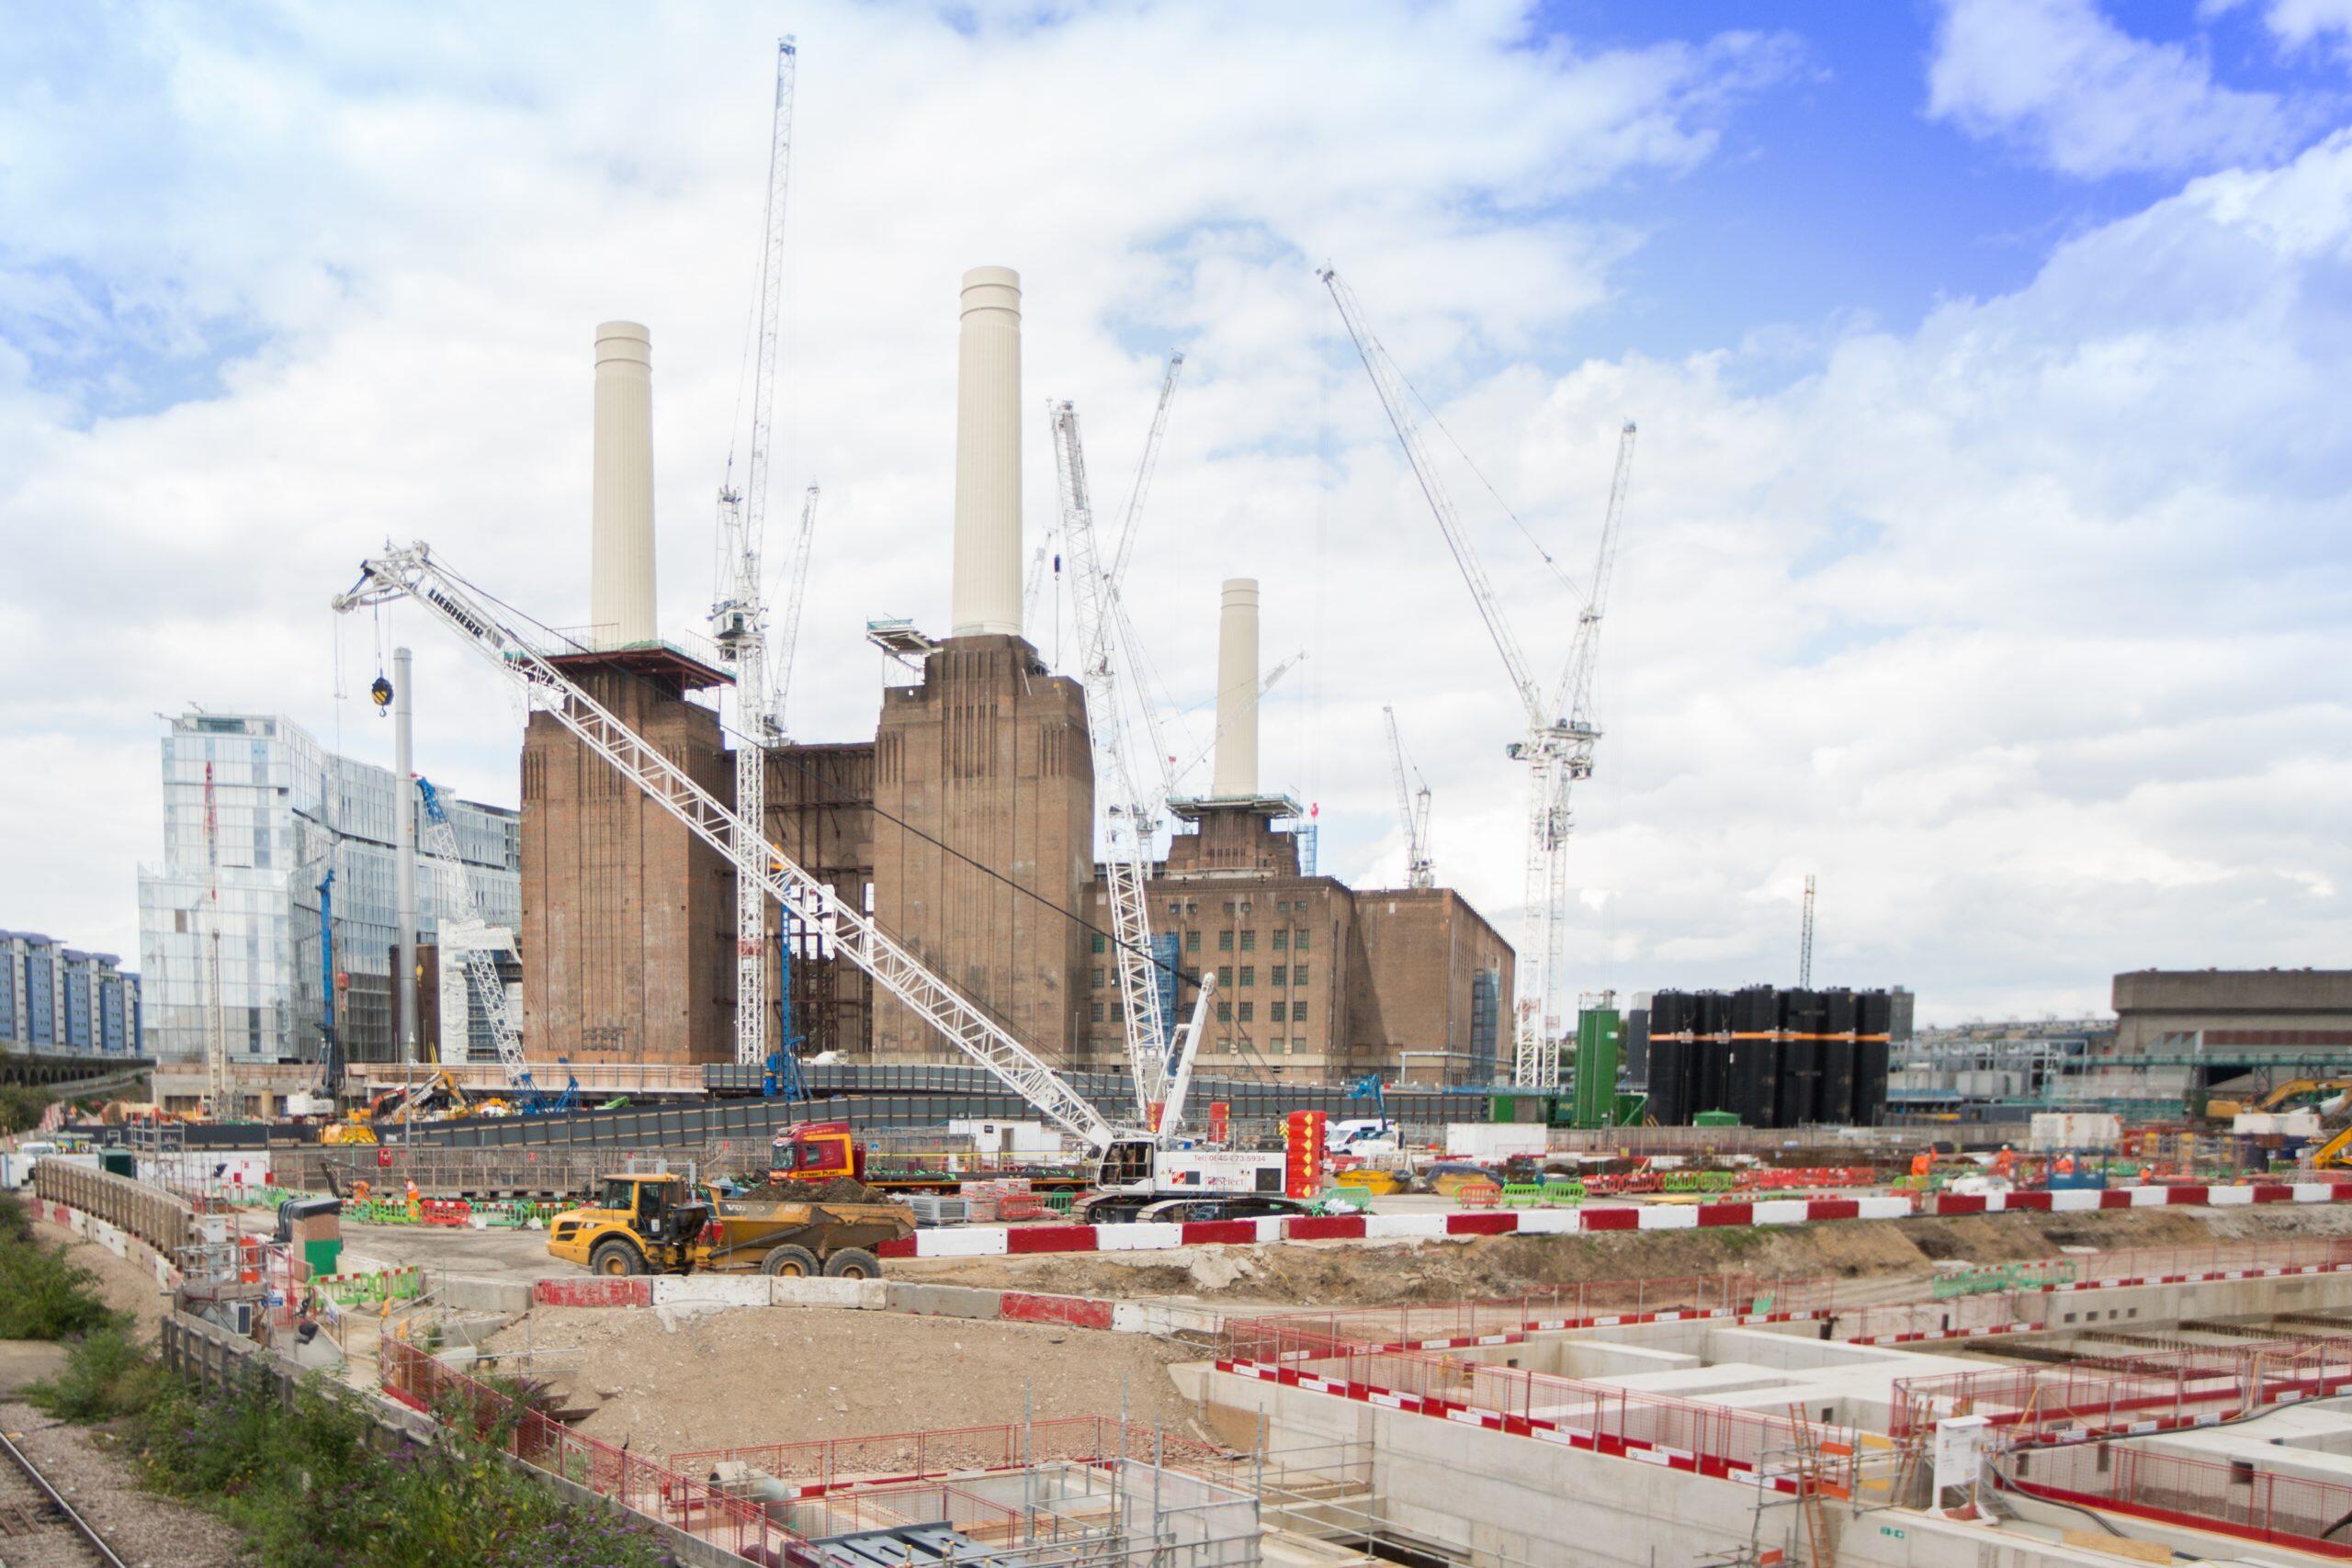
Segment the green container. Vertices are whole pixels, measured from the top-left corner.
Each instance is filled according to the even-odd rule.
[[[1623,1031],[1623,1016],[1614,1009],[1592,1009],[1579,1012],[1574,1068],[1572,1124],[1578,1128],[1603,1128],[1615,1124],[1618,1066]]]
[[[1707,1111],[1699,1112],[1692,1119],[1692,1125],[1713,1127],[1736,1127],[1741,1125],[1740,1120],[1736,1113],[1725,1111]]]
[[[100,1169],[106,1173],[130,1179],[136,1179],[136,1156],[132,1151],[125,1149],[104,1149],[99,1152]]]
[[[303,1258],[313,1279],[337,1273],[343,1240],[337,1238],[308,1241],[302,1244]]]

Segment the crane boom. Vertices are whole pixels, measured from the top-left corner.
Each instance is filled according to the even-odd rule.
[[[813,542],[813,528],[820,493],[820,487],[811,483],[805,491],[804,505],[785,579],[786,594],[784,615],[776,637],[769,689],[772,694],[769,705],[774,729],[779,739],[786,732],[786,720],[789,685],[793,671]]]
[[[1154,475],[1176,384],[1185,359],[1182,352],[1172,352],[1166,367],[1154,414],[1131,492],[1121,532],[1106,578],[1114,592],[1122,581],[1137,533],[1139,517]]]
[[[1408,406],[1404,377],[1365,324],[1353,290],[1329,267],[1317,274],[1326,283],[1453,556],[1456,561],[1532,726],[1547,722],[1542,694],[1494,590],[1430,457]]]
[[[1392,755],[1393,773],[1402,824],[1407,837],[1407,886],[1419,889],[1434,887],[1433,865],[1428,846],[1428,826],[1430,794],[1425,783],[1415,792],[1408,782],[1408,766],[1393,707],[1383,707]]]
[[[1526,1088],[1556,1088],[1560,1081],[1564,944],[1566,919],[1566,849],[1572,823],[1569,807],[1570,786],[1591,773],[1593,746],[1600,733],[1589,708],[1600,631],[1630,469],[1634,427],[1630,421],[1623,427],[1593,582],[1585,598],[1566,667],[1552,694],[1540,689],[1420,437],[1402,374],[1366,325],[1354,292],[1328,266],[1317,273],[1329,292],[1502,660],[1527,722],[1524,736],[1508,753],[1529,767],[1530,783],[1523,940],[1517,970],[1520,991],[1514,1036],[1514,1083]]]
[[[1093,1107],[1023,1043],[964,998],[859,910],[756,834],[752,826],[587,694],[526,638],[501,620],[485,598],[432,558],[429,547],[420,542],[403,548],[388,546],[382,555],[364,562],[359,581],[332,603],[339,613],[409,598],[518,686],[527,705],[546,712],[690,831],[733,862],[738,877],[786,907],[903,1004],[1061,1130],[1102,1151],[1119,1136]]]
[[[1098,758],[1096,773],[1114,791],[1108,807],[1105,862],[1125,1043],[1140,1120],[1148,1127],[1167,1097],[1168,1042],[1153,954],[1145,886],[1156,820],[1137,789],[1127,760],[1123,713],[1111,657],[1116,631],[1109,602],[1114,590],[1102,562],[1091,506],[1077,415],[1069,400],[1048,402],[1064,529],[1073,558],[1073,596],[1091,739]]]
[[[492,953],[482,946],[465,948],[462,958],[471,987],[479,997],[492,1032],[493,1044],[510,1088],[528,1089],[534,1087],[520,1040],[519,1027]],[[437,790],[421,775],[416,780],[424,813],[424,844],[426,853],[439,863],[452,890],[451,906],[464,909],[470,919],[487,929],[491,924],[472,878],[469,875],[451,824]]]
[[[744,490],[732,488],[732,457],[718,494],[719,590],[711,615],[713,637],[722,659],[735,668],[739,725],[734,767],[737,810],[750,829],[736,850],[748,856],[759,846],[764,816],[765,751],[780,729],[780,706],[772,701],[767,671],[766,614],[762,571],[775,365],[780,326],[785,220],[789,183],[791,123],[797,85],[797,46],[789,36],[778,43],[767,193],[763,223],[762,267],[757,296],[751,427]],[[738,879],[736,1054],[738,1065],[758,1066],[766,1060],[768,983],[764,896],[749,880]]]

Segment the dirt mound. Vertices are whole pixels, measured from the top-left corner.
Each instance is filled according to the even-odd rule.
[[[643,1453],[1016,1421],[1023,1416],[1119,1416],[1182,1433],[1193,1413],[1164,1370],[1172,1362],[1198,1359],[1201,1352],[1139,1336],[1012,1323],[789,1307],[732,1308],[710,1313],[541,1307],[492,1341],[501,1350],[537,1347],[537,1373],[554,1377],[568,1401],[594,1407],[578,1429]]]
[[[869,1187],[850,1177],[837,1177],[820,1183],[772,1179],[739,1195],[741,1200],[760,1201],[807,1201],[845,1203],[886,1203],[893,1201],[889,1194]]]

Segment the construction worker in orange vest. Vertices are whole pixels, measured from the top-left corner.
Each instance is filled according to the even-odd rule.
[[[2014,1173],[2016,1158],[2013,1147],[2005,1144],[1997,1153],[1995,1161],[1995,1168],[1996,1175],[2005,1179],[2011,1178]]]
[[[2072,1150],[2060,1154],[2054,1163],[2053,1173],[2060,1176],[2070,1177],[2075,1174],[2076,1167],[2075,1157]]]
[[[405,1200],[412,1219],[419,1218],[421,1214],[421,1194],[417,1184],[412,1177],[405,1180]]]
[[[1910,1174],[1916,1179],[1925,1179],[1929,1175],[1934,1156],[1932,1148],[1921,1150],[1913,1156],[1910,1167]]]

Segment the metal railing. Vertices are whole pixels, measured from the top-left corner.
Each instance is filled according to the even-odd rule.
[[[1910,1439],[1942,1417],[1963,1411],[1985,1417],[2011,1448],[2109,1434],[2131,1434],[2218,1420],[2284,1403],[2333,1395],[2352,1386],[2352,1338],[2312,1335],[2230,1347],[2168,1349],[2135,1355],[2088,1358],[2062,1365],[1993,1369],[1895,1381],[1889,1436],[1897,1443]]]
[[[56,1159],[36,1160],[33,1172],[35,1196],[48,1201],[62,1203],[116,1225],[169,1257],[198,1240],[193,1206],[168,1190],[132,1179]]]
[[[1443,1303],[1291,1312],[1227,1319],[1224,1328],[1223,1355],[1231,1360],[1278,1361],[1352,1350],[1425,1348],[1488,1337],[1588,1326],[1666,1314],[1692,1317],[1784,1314],[1798,1317],[1822,1316],[1834,1309],[1834,1282],[1826,1278],[1767,1278],[1745,1272],[1690,1277],[1589,1281],[1513,1295]]]
[[[1146,1462],[1208,1461],[1224,1450],[1146,1426],[1102,1416],[1076,1416],[878,1435],[688,1450],[669,1455],[669,1465],[684,1472],[708,1475],[721,1466],[741,1465],[769,1477],[796,1483],[806,1495],[844,1484],[923,1481],[964,1472],[1012,1469],[1048,1461],[1103,1462],[1119,1459]]]
[[[2352,1557],[2352,1484],[2255,1468],[2247,1463],[2199,1460],[2119,1444],[2095,1444],[2018,1453],[2007,1461],[2004,1485],[2030,1496],[2210,1530],[2333,1558]]]

